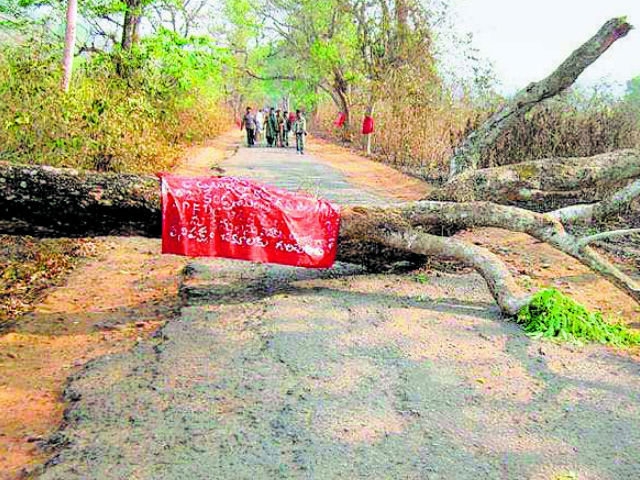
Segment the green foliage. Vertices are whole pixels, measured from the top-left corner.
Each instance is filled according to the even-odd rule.
[[[596,342],[618,346],[630,346],[640,344],[640,334],[630,331],[622,325],[609,323],[604,320],[600,312],[591,312],[581,305],[555,289],[548,289],[539,292],[534,296],[529,304],[521,309],[517,317],[517,322],[523,324],[526,332],[536,338],[552,338],[564,341],[583,341]]]
[[[627,84],[627,89],[625,98],[629,104],[633,106],[636,111],[636,114],[640,115],[640,76],[637,76],[629,81]]]
[[[24,163],[48,164],[101,170],[151,172],[169,168],[179,156],[181,144],[215,135],[226,126],[227,114],[220,108],[223,92],[221,75],[226,55],[206,39],[198,37],[184,38],[163,30],[159,34],[145,39],[128,54],[116,50],[110,54],[97,54],[88,59],[78,57],[69,95],[60,91],[60,45],[33,41],[17,46],[3,45],[0,52],[0,159]],[[123,78],[119,73],[124,70],[130,73]]]
[[[416,274],[414,278],[416,282],[417,282],[421,284],[425,284],[429,283],[429,278],[428,274],[427,274],[423,272]]]

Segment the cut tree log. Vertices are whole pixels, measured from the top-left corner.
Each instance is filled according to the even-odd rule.
[[[640,285],[595,252],[585,241],[566,232],[559,218],[570,220],[575,216],[584,219],[582,211],[545,214],[489,202],[453,202],[419,201],[386,208],[364,207],[348,207],[343,210],[337,259],[379,269],[381,262],[391,262],[401,259],[417,263],[431,256],[455,259],[477,270],[485,279],[500,308],[509,315],[514,315],[529,299],[519,291],[508,269],[497,256],[482,248],[441,235],[457,230],[478,227],[495,227],[528,234],[568,254],[611,281],[640,303]],[[0,163],[0,233],[25,234],[43,236],[137,235],[155,237],[160,236],[161,216],[160,192],[157,179],[145,176],[90,172],[49,167],[19,166]],[[632,197],[637,198],[639,189],[626,187],[593,206],[593,211],[614,214]]]
[[[605,23],[595,35],[576,50],[549,76],[540,82],[530,84],[494,114],[477,129],[467,136],[460,148],[456,150],[450,161],[450,180],[470,169],[476,169],[481,163],[481,158],[488,148],[494,144],[501,134],[511,128],[516,120],[544,100],[552,97],[571,86],[581,73],[594,62],[617,40],[627,35],[632,27],[623,17],[612,19]]]
[[[159,180],[153,177],[110,173],[98,174],[94,172],[71,169],[61,169],[45,166],[23,166],[0,163],[0,231],[4,233],[43,236],[68,236],[73,237],[117,234],[159,237],[161,230],[161,219],[158,215],[160,204]]]

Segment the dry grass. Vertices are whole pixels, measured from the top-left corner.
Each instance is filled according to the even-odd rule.
[[[555,157],[589,156],[617,149],[640,147],[640,110],[623,100],[615,101],[605,100],[594,97],[584,105],[577,104],[573,97],[568,94],[535,108],[498,139],[493,149],[487,153],[483,167],[510,164],[538,158]],[[491,114],[492,110],[475,107],[468,100],[454,101],[436,93],[414,97],[399,90],[395,92],[390,89],[376,105],[375,115],[376,131],[373,137],[373,154],[379,160],[429,180],[443,180],[448,174],[450,155],[466,136]],[[365,109],[361,105],[353,108],[351,131],[345,134],[332,125],[338,113],[334,105],[327,103],[318,108],[314,127],[323,134],[336,140],[351,139],[351,145],[359,149],[365,149],[365,141],[359,130]]]
[[[59,284],[62,279],[77,263],[80,259],[90,257],[96,253],[99,241],[83,239],[38,239],[30,237],[21,237],[0,235],[0,332],[11,323],[17,317],[31,310],[33,305],[49,287]]]
[[[105,171],[150,173],[166,170],[173,166],[180,157],[186,144],[215,136],[227,128],[230,116],[214,94],[196,89],[185,91],[154,90],[154,78],[144,70],[128,78],[117,76],[112,62],[93,59],[77,66],[69,94],[62,93],[59,88],[60,76],[57,53],[50,46],[33,43],[26,46],[4,47],[0,52],[0,159],[18,163],[41,164]]]

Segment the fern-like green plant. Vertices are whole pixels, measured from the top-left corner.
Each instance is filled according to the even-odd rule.
[[[531,336],[537,338],[554,338],[565,341],[583,341],[596,342],[618,346],[640,345],[640,334],[629,330],[623,325],[610,323],[604,320],[601,313],[589,311],[583,306],[555,289],[548,289],[541,291],[534,295],[530,303],[521,309],[517,316],[517,322],[523,325],[526,332]]]

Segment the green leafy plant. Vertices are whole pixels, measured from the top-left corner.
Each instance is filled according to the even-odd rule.
[[[521,309],[517,316],[517,322],[523,325],[526,332],[534,338],[554,338],[566,341],[570,340],[596,342],[618,346],[640,345],[640,334],[631,331],[621,324],[610,323],[604,320],[600,312],[592,312],[562,293],[555,289],[546,289],[534,295],[530,303]]]
[[[425,284],[429,283],[429,276],[425,273],[419,273],[414,276],[415,281],[421,284]]]

